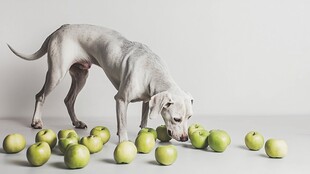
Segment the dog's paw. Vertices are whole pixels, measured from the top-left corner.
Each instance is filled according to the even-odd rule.
[[[40,120],[36,121],[34,121],[31,123],[31,127],[35,129],[42,129],[43,125],[43,122]]]
[[[87,126],[84,122],[80,121],[78,121],[72,124],[76,127],[74,128],[82,129],[86,129],[87,127]]]

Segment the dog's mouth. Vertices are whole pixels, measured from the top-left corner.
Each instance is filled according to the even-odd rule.
[[[169,136],[177,140],[177,141],[184,142],[188,141],[188,136],[186,135],[182,135],[179,137],[177,139],[172,136],[172,132],[173,131],[169,130],[167,132]]]

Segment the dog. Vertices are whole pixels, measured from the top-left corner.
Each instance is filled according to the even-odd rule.
[[[93,64],[101,67],[110,81],[117,90],[117,94],[114,97],[116,104],[117,126],[117,134],[120,142],[128,140],[127,129],[127,107],[129,103],[142,101],[142,115],[140,127],[143,128],[147,126],[148,117],[152,119],[160,115],[162,116],[166,126],[168,135],[178,141],[184,142],[188,140],[187,125],[187,121],[193,114],[193,98],[189,93],[185,92],[178,86],[169,73],[166,65],[162,59],[151,51],[147,46],[138,42],[129,41],[118,32],[104,27],[84,24],[67,24],[62,26],[48,36],[38,51],[30,55],[23,54],[16,51],[8,44],[9,49],[16,55],[25,60],[35,60],[40,58],[47,53],[48,65],[48,69],[43,87],[35,97],[35,107],[31,125],[34,129],[40,129],[43,127],[42,114],[42,108],[46,98],[61,81],[69,70],[72,80],[70,89],[64,100],[66,106],[72,122],[75,128],[87,128],[86,124],[78,119],[75,113],[74,106],[77,95],[81,90],[85,84],[88,76],[88,71]]]

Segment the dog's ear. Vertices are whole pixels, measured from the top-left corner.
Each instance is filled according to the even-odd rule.
[[[161,115],[161,112],[164,107],[167,108],[172,104],[173,104],[172,98],[170,93],[166,91],[162,92],[161,92],[151,97],[150,102],[149,100],[149,105],[150,111],[149,118],[151,119],[155,118],[159,115]]]

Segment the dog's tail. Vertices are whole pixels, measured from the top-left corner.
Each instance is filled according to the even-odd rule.
[[[31,61],[29,60],[35,60],[40,58],[47,53],[47,51],[50,39],[52,35],[52,34],[49,36],[48,36],[42,45],[40,49],[36,52],[30,55],[26,55],[22,53],[20,53],[15,50],[8,44],[7,45],[12,52],[17,56],[23,59]]]

